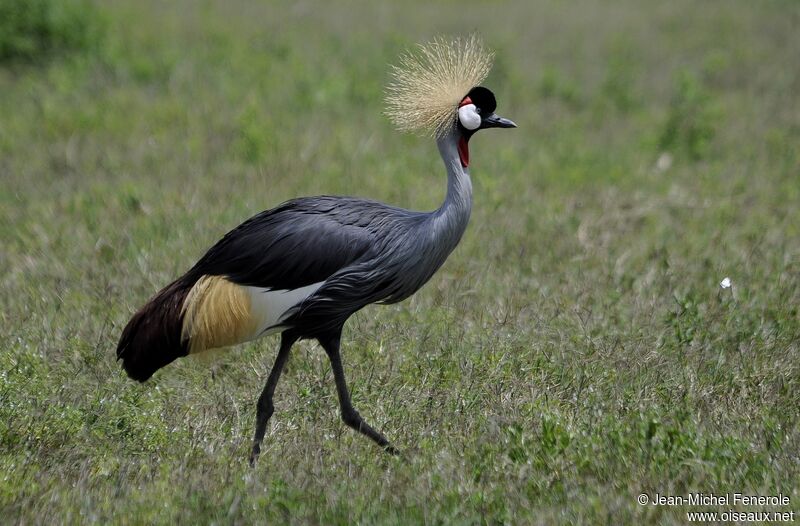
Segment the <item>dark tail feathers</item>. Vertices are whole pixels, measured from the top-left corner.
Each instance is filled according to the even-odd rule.
[[[123,331],[117,347],[117,359],[122,360],[122,364],[129,377],[140,382],[146,381],[159,369],[188,353],[188,348],[182,340],[182,305],[193,284],[184,277],[174,282],[163,289],[147,302],[131,319]]]

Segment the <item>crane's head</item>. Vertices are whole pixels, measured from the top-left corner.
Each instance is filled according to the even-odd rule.
[[[478,38],[474,35],[466,39],[457,39],[450,41],[437,39],[427,44],[419,46],[416,53],[409,52],[401,57],[399,65],[392,67],[392,81],[386,89],[386,113],[401,131],[417,132],[441,138],[453,134],[457,135],[462,164],[467,167],[468,159],[467,143],[472,135],[479,130],[489,128],[512,128],[517,126],[513,122],[495,114],[496,102],[494,94],[488,89],[479,85],[489,75],[493,54],[486,50]]]
[[[470,90],[468,94],[462,99],[458,106],[457,115],[458,115],[457,126],[465,135],[470,136],[481,129],[492,128],[513,128],[517,125],[512,121],[499,116],[495,113],[496,105],[496,100],[494,95],[489,89],[482,86],[476,86]]]
[[[515,128],[516,124],[511,120],[501,117],[495,113],[496,101],[494,94],[487,88],[480,86],[476,86],[462,99],[458,106],[456,127],[460,133],[458,139],[457,145],[462,166],[466,168],[469,164],[469,153],[468,142],[472,135],[481,129],[494,128]]]

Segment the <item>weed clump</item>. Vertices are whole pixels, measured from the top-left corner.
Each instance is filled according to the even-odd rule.
[[[86,50],[96,47],[103,33],[104,22],[97,8],[87,0],[0,0],[0,64],[14,61],[35,62],[57,53]]]
[[[688,72],[684,71],[678,76],[674,94],[670,105],[667,119],[663,127],[660,139],[660,146],[662,150],[682,150],[693,160],[700,160],[708,155],[715,132],[716,115],[712,105],[712,99],[711,95],[697,78]]]

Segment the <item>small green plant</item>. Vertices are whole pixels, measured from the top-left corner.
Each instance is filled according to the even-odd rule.
[[[547,99],[557,99],[573,107],[578,107],[582,103],[580,90],[576,84],[561,74],[561,72],[554,68],[548,67],[543,71],[539,81],[538,90],[541,97]]]
[[[698,79],[688,71],[683,71],[677,77],[674,94],[670,104],[668,116],[663,128],[659,142],[662,150],[683,151],[693,160],[698,160],[707,156],[715,131],[715,116],[711,106],[711,96]]]
[[[34,61],[58,52],[70,50],[86,50],[96,45],[102,34],[103,25],[99,13],[93,4],[86,0],[0,0],[0,63],[17,60]]]
[[[602,89],[603,95],[611,102],[616,109],[622,112],[627,112],[632,110],[638,105],[639,101],[635,92],[636,75],[635,66],[631,58],[621,52],[617,52],[611,57],[607,66],[606,78],[603,80]]]
[[[272,139],[269,127],[264,123],[266,117],[262,116],[256,103],[251,101],[245,108],[240,115],[238,125],[238,136],[236,144],[239,154],[250,164],[257,164],[265,159],[267,151]]]

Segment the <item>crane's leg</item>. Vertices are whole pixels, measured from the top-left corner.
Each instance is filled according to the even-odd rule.
[[[365,422],[358,412],[352,405],[350,395],[347,387],[340,355],[341,328],[339,330],[318,339],[328,355],[331,363],[335,381],[343,420],[348,426],[367,436],[379,445],[388,453],[395,455],[399,453],[381,433],[377,431]]]
[[[298,337],[292,331],[284,331],[281,336],[281,342],[279,351],[276,360],[257,403],[256,426],[254,440],[250,457],[250,465],[254,466],[257,459],[260,453],[260,448],[266,429],[267,424],[274,411],[273,400],[274,392],[284,366],[288,358],[291,347],[297,341]]]

